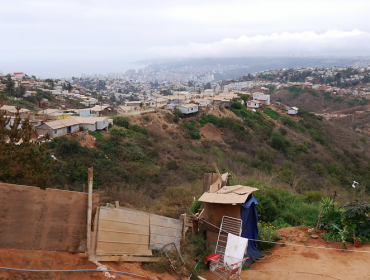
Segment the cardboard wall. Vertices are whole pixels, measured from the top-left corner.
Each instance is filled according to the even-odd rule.
[[[62,190],[50,189],[42,190],[36,187],[0,183],[0,248],[7,248],[33,250],[45,250],[75,252],[84,252],[86,248],[87,222],[87,203],[88,197],[87,193],[75,192]],[[93,195],[93,217],[99,200],[99,195]]]
[[[211,203],[204,203],[204,219],[214,225],[220,227],[222,220],[222,216],[227,216],[240,219],[241,217],[240,209],[240,205],[223,204]],[[216,245],[219,229],[216,228],[207,224],[204,224],[206,228],[207,234],[207,246]]]

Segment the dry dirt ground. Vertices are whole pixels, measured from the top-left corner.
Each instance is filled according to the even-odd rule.
[[[289,280],[293,279],[316,280],[336,279],[345,280],[370,279],[370,267],[369,263],[370,251],[370,244],[364,245],[360,248],[355,248],[352,244],[347,243],[348,251],[342,251],[327,249],[310,248],[309,246],[337,249],[342,249],[342,245],[338,243],[327,243],[320,237],[316,239],[310,238],[306,228],[297,227],[293,228],[286,228],[279,231],[282,238],[281,242],[300,246],[294,246],[288,245],[284,246],[278,245],[263,259],[257,261],[247,270],[241,272],[241,280],[251,279],[256,280],[280,279]],[[0,249],[0,266],[28,269],[96,269],[96,265],[88,261],[84,254],[74,254],[58,252],[30,251],[7,249]],[[67,279],[106,279],[102,273],[92,272],[57,273],[37,273],[15,272],[0,270],[0,280],[12,279],[54,279],[58,280]],[[142,265],[135,263],[104,263],[109,269],[132,273],[160,280],[172,280],[178,278],[167,273],[158,273],[143,269]],[[214,280],[219,279],[207,270],[202,276],[208,280]],[[136,277],[116,274],[116,279],[143,279]]]
[[[28,250],[0,249],[0,266],[5,267],[26,269],[35,270],[64,270],[97,269],[97,265],[87,260],[85,254],[73,254],[65,252],[42,251]],[[38,279],[63,280],[75,280],[94,279],[99,280],[108,278],[104,276],[102,272],[58,272],[53,273],[37,272],[26,272],[12,271],[0,269],[0,280],[34,280]],[[174,279],[169,273],[157,273],[143,269],[140,263],[134,263],[100,262],[104,265],[106,265],[108,270],[112,270],[126,272],[161,280],[168,279]],[[117,280],[125,279],[130,280],[145,279],[143,278],[120,274],[111,274],[115,275]]]
[[[370,251],[370,244],[364,245],[360,248],[355,248],[352,244],[347,243],[348,251],[340,251],[325,249],[310,248],[305,246],[323,247],[336,249],[342,249],[341,243],[326,243],[320,236],[316,239],[310,238],[308,234],[307,228],[296,227],[294,228],[286,228],[279,231],[282,238],[281,242],[296,245],[300,245],[301,247],[288,245],[284,246],[278,245],[273,249],[271,254],[266,255],[266,257],[252,264],[248,270],[242,271],[241,278],[243,280],[251,279],[256,280],[281,279],[288,280],[296,279],[313,280],[325,280],[336,279],[345,280],[370,279],[370,267],[369,263]],[[208,272],[203,276],[208,280],[214,280],[218,279]],[[369,251],[364,253],[358,251]]]

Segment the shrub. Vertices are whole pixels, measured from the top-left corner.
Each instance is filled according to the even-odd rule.
[[[310,203],[313,202],[320,202],[323,196],[323,195],[321,191],[307,191],[304,193],[305,199],[306,201]]]
[[[91,135],[97,139],[102,139],[104,137],[100,132],[96,131],[95,132],[89,131],[89,135]]]
[[[217,125],[218,122],[220,118],[214,115],[210,114],[206,115],[207,114],[203,114],[200,119],[197,120],[199,123],[203,125],[207,123],[213,123],[211,124]]]
[[[189,210],[191,214],[196,214],[199,210],[201,207],[201,201],[200,203],[199,199],[201,195],[198,195],[191,205],[190,204]]]
[[[236,109],[239,110],[243,108],[243,106],[240,102],[236,101],[234,101],[233,103],[232,101],[231,107],[232,109]]]
[[[293,86],[291,86],[287,88],[292,94],[293,92],[293,96],[295,97],[298,97],[302,92],[302,88]]]
[[[118,142],[127,137],[127,131],[126,129],[122,127],[114,126],[109,131],[109,133],[114,142]],[[100,139],[102,138],[97,138]]]
[[[311,170],[317,174],[321,176],[325,175],[326,173],[326,168],[320,163],[313,163],[311,167]]]
[[[287,190],[277,189],[263,182],[252,180],[250,180],[243,184],[260,189],[254,194],[258,201],[257,207],[259,220],[268,223],[270,223],[276,220],[281,220],[293,226],[301,225],[304,223],[307,225],[312,226],[316,225],[318,216],[320,211],[319,204],[318,202],[313,202],[311,203],[307,202],[305,196],[296,194]]]
[[[220,118],[217,123],[218,127],[220,127],[225,128],[230,130],[234,133],[235,137],[239,139],[243,139],[248,136],[249,136],[249,133],[248,132],[242,124],[238,123],[235,119],[228,117],[223,117],[225,118]]]
[[[180,168],[180,167],[175,160],[173,160],[169,162],[166,164],[166,167],[170,170],[176,170]]]
[[[196,126],[196,122],[194,121],[190,122],[184,121],[182,124],[183,128],[187,131],[191,139],[199,139],[201,138],[199,130]]]
[[[331,93],[330,92],[326,92],[325,94],[324,92],[324,99],[327,100],[331,99],[332,97],[331,98]]]
[[[276,227],[274,225],[262,222],[258,222],[258,240],[267,241],[277,242],[277,241],[281,240],[281,238],[278,234]],[[257,242],[257,244],[258,248],[262,251],[266,251],[271,248],[272,248],[276,245],[272,243],[262,242]]]
[[[287,135],[287,130],[285,128],[281,127],[279,129],[279,133],[283,135],[283,136]]]
[[[334,102],[342,102],[343,100],[340,96],[336,96],[333,101]]]
[[[115,117],[113,119],[114,124],[121,127],[128,128],[129,128],[129,122],[126,118],[119,116]]]
[[[326,140],[322,135],[322,134],[319,130],[311,129],[310,128],[309,133],[313,139],[317,142],[318,142],[323,145],[324,145],[328,142]]]
[[[287,126],[293,129],[301,132],[305,132],[306,130],[303,125],[298,124],[297,122],[290,118],[286,116],[282,116],[281,119],[282,123]]]
[[[289,149],[288,148],[292,146],[292,145],[291,141],[279,133],[275,132],[272,133],[272,138],[270,144],[274,149],[279,150],[285,152]]]
[[[143,134],[147,134],[147,132],[146,128],[143,127],[138,125],[133,125],[132,127],[131,125],[131,130],[135,131],[135,132]]]

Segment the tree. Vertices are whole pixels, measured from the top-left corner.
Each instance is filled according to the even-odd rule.
[[[19,98],[24,96],[24,95],[26,91],[25,87],[22,85],[21,85],[17,88],[18,89],[14,91],[14,96]]]
[[[50,175],[53,163],[53,161],[46,149],[46,145],[31,141],[31,136],[34,131],[28,119],[21,119],[19,111],[21,107],[16,107],[17,111],[13,119],[7,116],[5,110],[1,110],[1,108],[5,103],[0,98],[0,181],[8,183],[20,184],[40,187],[44,188],[50,185]]]
[[[206,83],[206,84],[204,88],[206,90],[207,89],[211,89],[212,87],[210,82]]]
[[[12,79],[10,74],[7,75],[6,85],[6,89],[5,89],[9,94],[10,96],[12,93],[12,91],[14,87],[14,81]]]
[[[117,143],[121,141],[123,139],[127,137],[127,131],[126,129],[122,127],[114,126],[109,131],[109,133],[113,141]]]
[[[37,100],[39,105],[39,108],[41,108],[41,102],[43,98],[42,94],[39,92],[37,92],[36,97]]]
[[[52,79],[47,79],[45,80],[48,84],[49,82],[49,84],[52,90],[54,87],[54,80]]]

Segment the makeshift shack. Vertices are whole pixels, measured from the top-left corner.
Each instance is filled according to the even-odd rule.
[[[205,223],[207,234],[207,246],[216,245],[219,231],[218,229],[221,224],[223,216],[227,216],[237,218],[242,220],[242,232],[241,236],[250,239],[257,239],[258,235],[257,218],[257,212],[256,207],[257,201],[252,192],[259,190],[248,186],[237,185],[235,186],[225,186],[217,188],[216,183],[210,186],[210,191],[204,193],[199,200],[204,203],[204,220],[209,223]],[[249,258],[244,265],[248,265],[258,258],[263,257],[263,254],[258,249],[255,241],[249,240],[246,257],[250,257]]]

